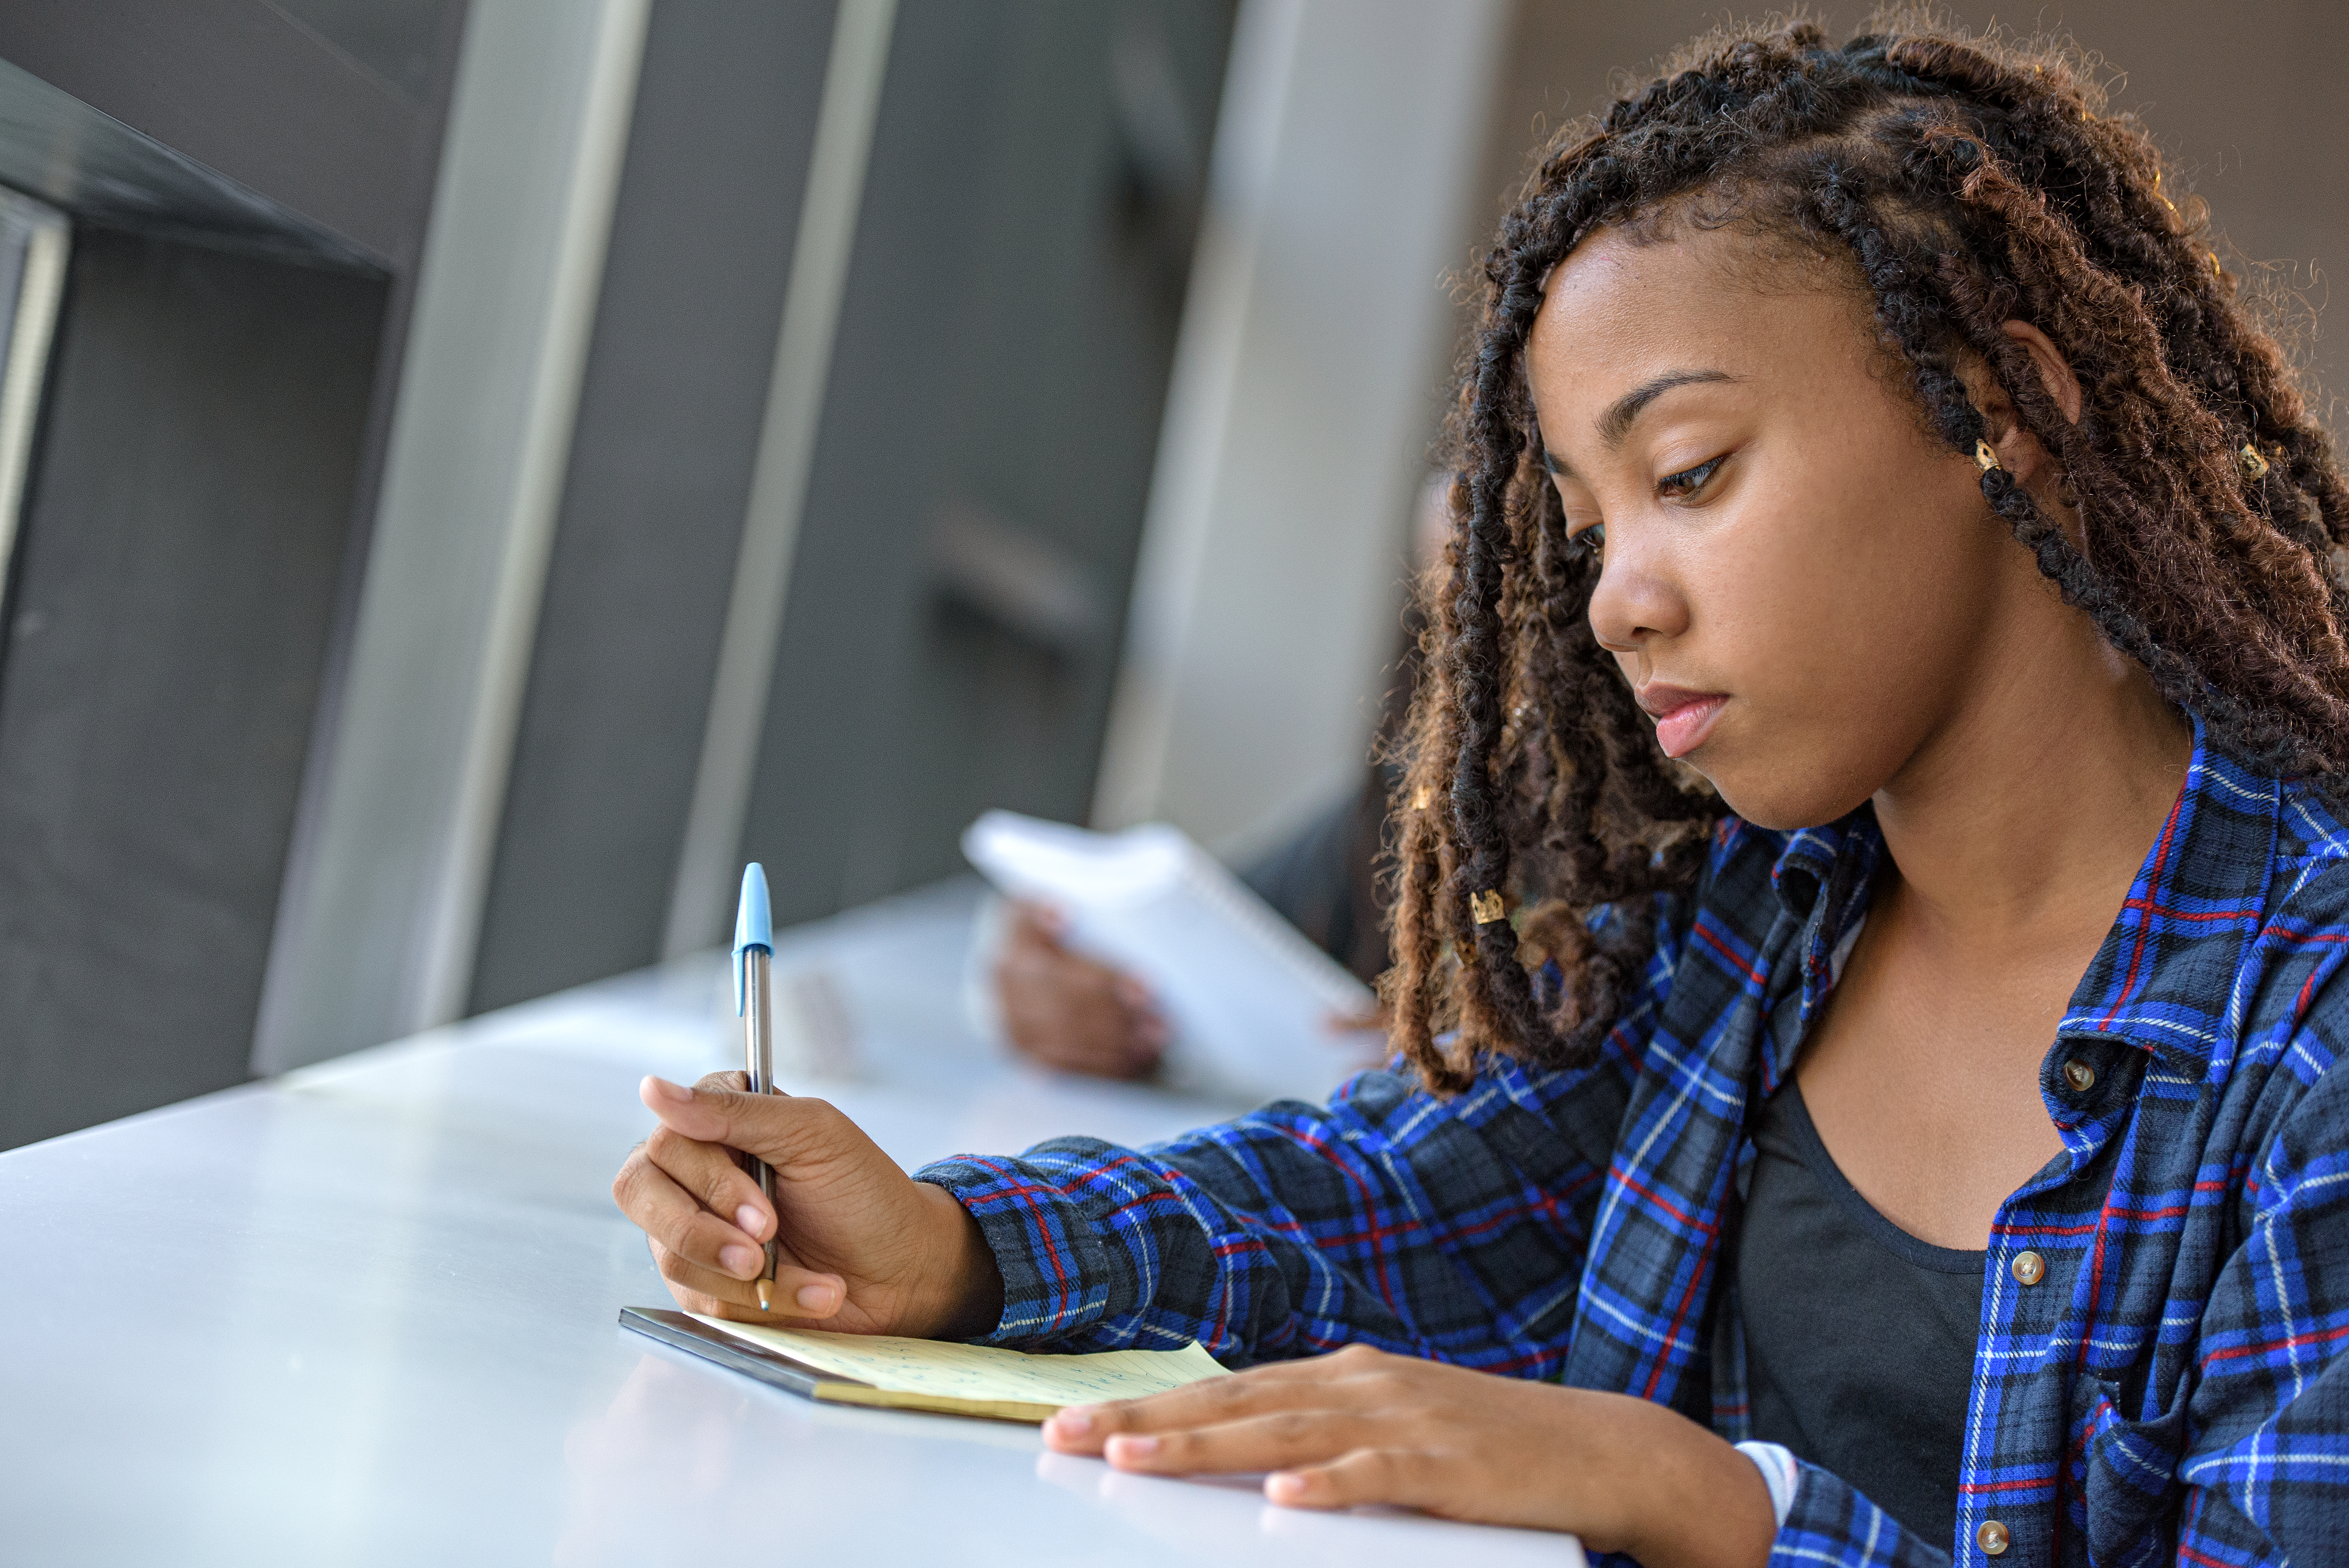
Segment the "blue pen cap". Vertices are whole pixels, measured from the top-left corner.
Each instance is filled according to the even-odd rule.
[[[733,944],[734,989],[738,1017],[744,1012],[748,952],[754,948],[772,952],[772,930],[769,889],[761,864],[752,862],[746,865],[741,883]]]

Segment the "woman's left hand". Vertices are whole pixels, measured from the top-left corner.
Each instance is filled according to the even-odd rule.
[[[1267,1472],[1264,1493],[1274,1503],[1318,1510],[1389,1503],[1462,1521],[1572,1532],[1595,1550],[1630,1552],[1652,1568],[1704,1564],[1754,1568],[1767,1562],[1775,1529],[1771,1499],[1757,1468],[1729,1443],[1667,1407],[1645,1400],[1511,1378],[1354,1346],[1329,1355],[1257,1367],[1143,1399],[1064,1409],[1044,1426],[1045,1443],[1059,1452],[1102,1456],[1117,1469],[1164,1475]]]

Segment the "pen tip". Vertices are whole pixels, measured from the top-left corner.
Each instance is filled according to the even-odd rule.
[[[771,1312],[772,1308],[772,1299],[774,1282],[763,1278],[756,1282],[756,1292],[760,1309],[763,1312]]]

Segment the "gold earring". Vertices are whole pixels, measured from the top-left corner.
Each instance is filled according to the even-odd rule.
[[[1974,457],[1980,469],[1985,473],[2000,469],[2001,465],[1995,453],[1986,440],[1978,439]]]

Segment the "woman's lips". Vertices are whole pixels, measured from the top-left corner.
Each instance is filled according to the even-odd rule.
[[[1694,750],[1703,742],[1728,700],[1727,694],[1697,692],[1681,689],[1651,685],[1636,693],[1640,707],[1656,719],[1658,742],[1668,756],[1680,759]]]

